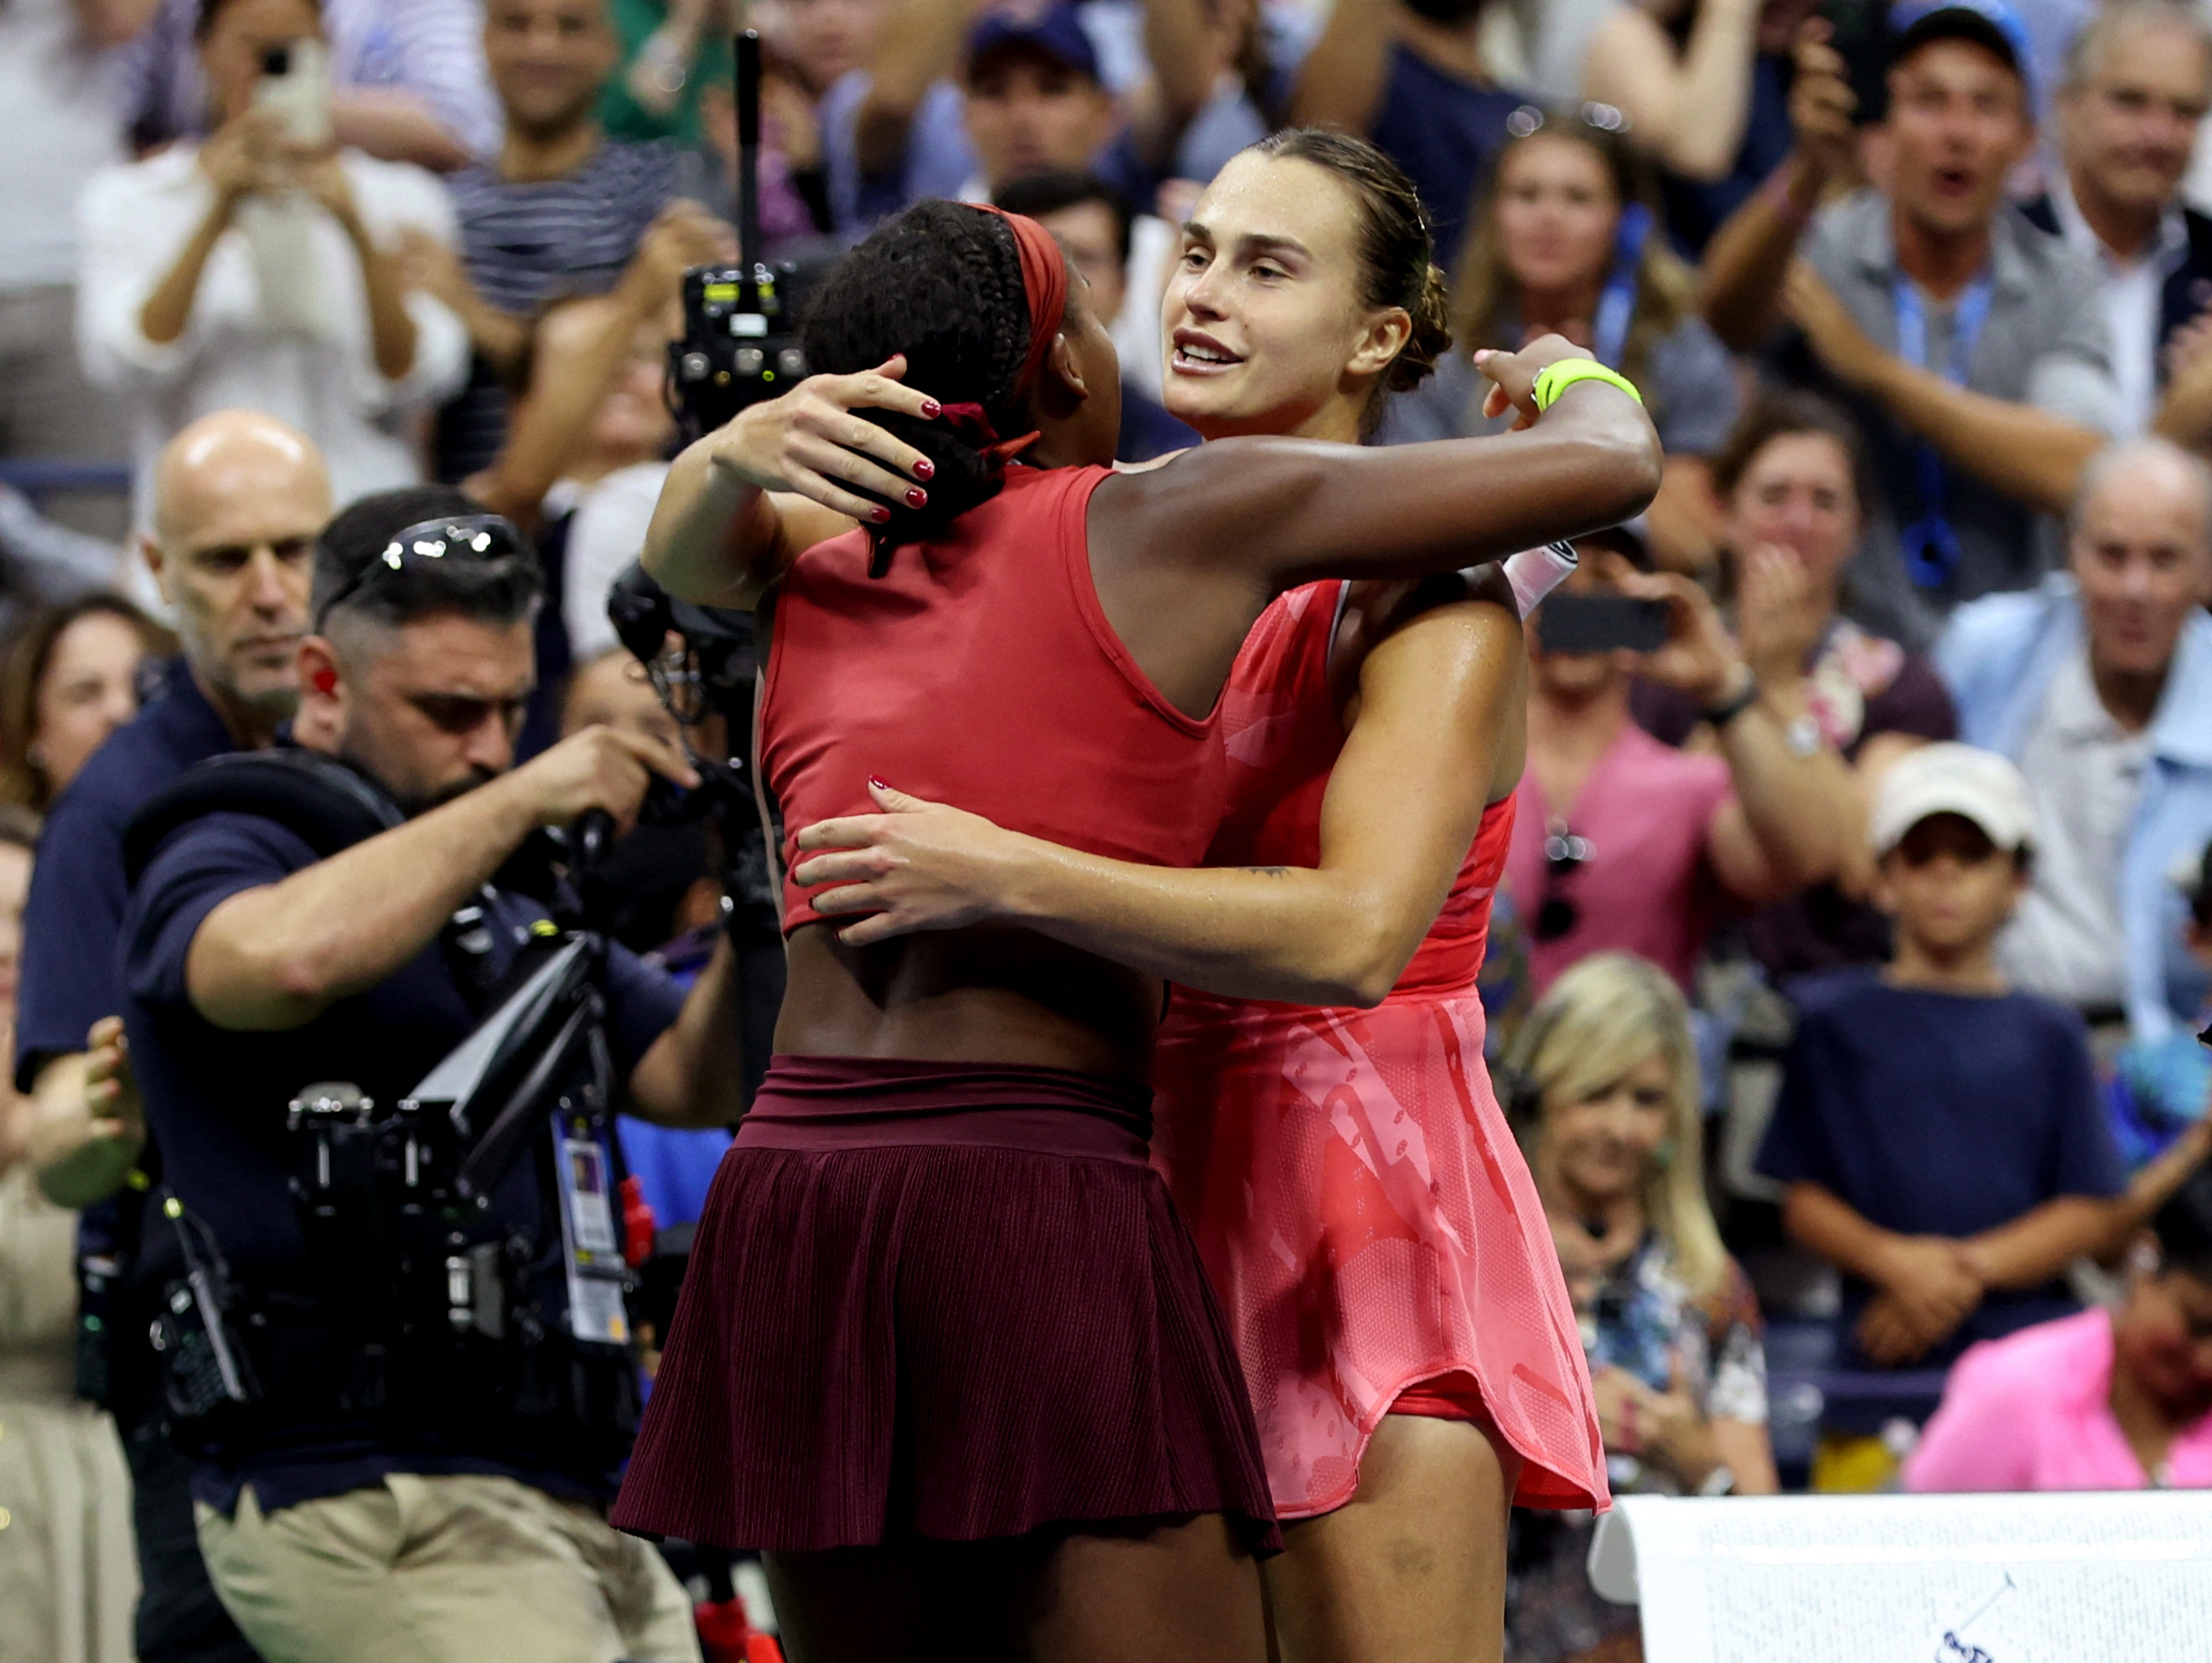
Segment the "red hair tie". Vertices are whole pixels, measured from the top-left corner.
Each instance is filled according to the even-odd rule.
[[[1041,433],[1035,430],[1011,440],[1002,440],[981,405],[972,402],[941,405],[940,419],[978,450],[988,469],[994,472],[1042,439]]]

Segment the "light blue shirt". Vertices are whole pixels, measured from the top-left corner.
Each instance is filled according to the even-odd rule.
[[[2183,629],[2148,733],[2151,756],[2130,824],[2118,879],[2126,972],[2126,1009],[2132,1034],[2137,1040],[2160,1040],[2190,1021],[2205,1001],[2206,977],[2185,950],[2185,901],[2174,880],[2178,872],[2194,865],[2212,836],[2212,616],[2195,610]],[[2061,668],[2084,644],[2075,580],[2067,574],[2053,574],[2032,591],[1987,596],[1956,610],[1937,643],[1933,659],[1958,707],[1961,740],[2019,761]]]

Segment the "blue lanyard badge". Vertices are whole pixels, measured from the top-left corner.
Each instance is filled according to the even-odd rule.
[[[1641,253],[1652,228],[1653,215],[1644,204],[1631,203],[1623,209],[1616,232],[1614,259],[1600,296],[1593,325],[1592,350],[1601,363],[1619,370],[1638,294]]]
[[[1955,571],[1962,553],[1955,533],[1944,515],[1946,489],[1944,468],[1935,446],[1923,440],[1916,448],[1915,458],[1922,515],[1899,532],[1900,555],[1908,576],[1918,587],[1933,588],[1945,585]],[[1938,373],[1960,387],[1966,385],[1973,350],[1990,310],[1994,284],[1986,270],[1973,280],[1960,297],[1955,311],[1949,361]],[[1899,355],[1917,367],[1930,369],[1925,314],[1918,288],[1901,274],[1893,286]]]

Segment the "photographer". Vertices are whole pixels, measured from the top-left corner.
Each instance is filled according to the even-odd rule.
[[[428,1655],[689,1660],[698,1655],[684,1595],[651,1549],[603,1522],[613,1464],[598,1398],[533,1415],[526,1392],[502,1395],[436,1359],[465,1354],[441,1321],[374,1330],[339,1283],[352,1271],[371,1302],[395,1289],[366,1238],[338,1258],[320,1253],[287,1183],[295,1159],[285,1108],[315,1082],[346,1082],[380,1106],[392,1106],[477,1026],[466,955],[495,977],[548,926],[539,907],[489,883],[532,834],[601,810],[626,827],[655,774],[690,785],[691,771],[661,743],[630,731],[588,727],[516,769],[513,738],[532,688],[532,620],[540,584],[533,554],[513,527],[452,489],[419,487],[365,498],[331,522],[317,547],[309,635],[301,646],[301,732],[408,817],[323,859],[283,816],[221,807],[177,826],[155,847],[134,892],[123,932],[126,1028],[151,1129],[167,1156],[167,1187],[151,1196],[147,1238],[184,1268],[213,1265],[227,1329],[258,1385],[238,1415],[203,1430],[193,1482],[202,1545],[217,1589],[243,1630],[268,1656],[325,1661],[390,1657],[403,1634]],[[727,1123],[740,1113],[734,980],[725,944],[687,998],[620,947],[610,947],[600,988],[613,1079],[630,1111],[671,1124]],[[575,1231],[579,1193],[560,1168],[522,1157],[489,1183],[464,1229],[505,1246]],[[505,1326],[532,1344],[558,1338],[509,1295]],[[551,1381],[582,1376],[559,1361],[583,1348],[552,1346]],[[571,1143],[564,1095],[560,1162],[593,1145]],[[465,931],[447,927],[472,901],[483,913]]]

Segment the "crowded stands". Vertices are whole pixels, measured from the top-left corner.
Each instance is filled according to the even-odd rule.
[[[1200,441],[1164,404],[1160,304],[1199,193],[1243,150],[1284,126],[1332,124],[1373,140],[1419,186],[1449,293],[1452,343],[1419,386],[1389,396],[1364,443],[1389,446],[1506,431],[1474,355],[1560,334],[1638,384],[1666,456],[1649,511],[1578,540],[1579,567],[1527,622],[1526,753],[1482,975],[1489,1067],[1540,1197],[1578,1323],[1615,1494],[2212,1486],[2212,1060],[2193,1038],[2212,1011],[2212,13],[2197,0],[1903,0],[1888,10],[1763,0],[757,0],[738,26],[727,0],[7,0],[0,15],[0,988],[13,1056],[0,1096],[0,1663],[250,1662],[284,1563],[194,1484],[143,1382],[94,1407],[76,1356],[147,1134],[119,1037],[123,825],[139,800],[191,762],[289,742],[331,701],[300,695],[318,536],[349,503],[411,486],[520,527],[539,570],[520,762],[598,724],[673,742],[644,670],[617,644],[606,600],[643,545],[678,444],[663,386],[687,268],[737,258],[732,27],[757,27],[766,52],[760,228],[800,294],[874,228],[926,197],[997,204],[1059,238],[1121,356],[1120,461],[1146,464]],[[1634,1615],[1589,1591],[1588,1514],[1517,1511],[1508,1561],[1505,1657],[1529,1663],[1633,1657]],[[642,826],[614,857],[624,946],[690,978],[720,925],[714,853],[699,827]],[[623,1145],[662,1227],[698,1218],[726,1134],[623,1123]],[[684,1561],[714,1659],[775,1623],[763,1581]],[[621,1655],[687,1654],[640,1616]],[[597,1569],[613,1605],[672,1592]]]

